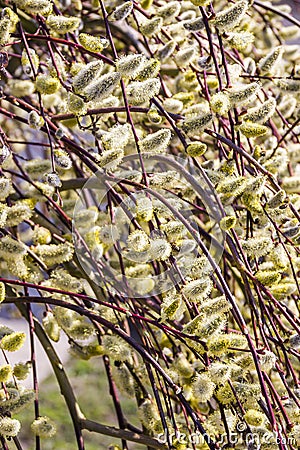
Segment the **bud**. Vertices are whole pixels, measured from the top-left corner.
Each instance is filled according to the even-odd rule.
[[[35,88],[35,87],[32,81],[28,80],[18,80],[11,79],[7,80],[7,85],[9,89],[9,91],[13,96],[18,97],[30,96],[34,92]]]
[[[7,7],[2,9],[2,17],[9,20],[10,22],[10,33],[14,33],[16,30],[16,26],[20,20],[18,15],[9,7]]]
[[[53,244],[45,245],[47,244],[38,245],[34,248],[34,252],[39,256],[48,267],[50,267],[56,264],[60,264],[60,263],[69,261],[72,259],[74,250],[72,245],[68,242],[55,245],[57,244]]]
[[[129,55],[125,55],[119,58],[116,62],[116,70],[124,77],[132,79],[136,78],[137,75],[140,69],[145,66],[146,60],[145,56],[141,54],[133,54]]]
[[[56,433],[56,428],[54,424],[47,416],[42,416],[44,417],[39,417],[33,421],[31,425],[31,429],[34,434],[35,435],[44,438],[48,438],[53,437]]]
[[[300,91],[300,81],[286,78],[287,79],[283,79],[275,80],[276,85],[282,90],[285,91],[292,92],[296,92],[296,93]]]
[[[48,75],[41,74],[36,77],[35,85],[37,90],[37,91],[41,93],[42,94],[53,94],[58,91],[59,87],[60,89],[60,84],[59,80]]]
[[[58,342],[60,338],[60,327],[57,322],[52,312],[51,311],[47,311],[44,316],[42,320],[43,325],[46,332],[50,339],[55,342]]]
[[[210,2],[210,0],[191,0],[192,4],[196,6],[207,6]]]
[[[221,31],[230,31],[237,26],[238,26],[241,21],[249,8],[249,4],[247,0],[240,0],[233,5],[229,8],[217,13],[215,18],[213,22],[216,27]]]
[[[67,104],[67,109],[73,114],[77,116],[81,116],[85,115],[87,111],[86,102],[80,97],[79,96],[72,93],[68,93]]]
[[[36,111],[30,111],[30,112],[28,115],[28,122],[31,128],[35,129],[39,129],[44,125],[44,121],[43,117],[39,115]]]
[[[123,20],[128,17],[131,13],[133,8],[133,3],[132,1],[128,1],[124,3],[116,8],[115,8],[110,17],[110,20],[113,21],[118,21]]]
[[[6,292],[5,288],[5,284],[2,282],[0,282],[0,303],[2,303],[5,299]]]
[[[255,37],[252,32],[244,31],[239,31],[237,32],[230,32],[226,35],[226,39],[230,46],[241,52],[247,49],[249,45],[253,43],[255,38]]]
[[[147,115],[149,121],[155,124],[160,124],[162,121],[162,117],[159,113],[157,109],[155,107],[151,107],[148,112]]]
[[[253,257],[258,257],[267,255],[271,250],[272,249],[274,244],[269,236],[258,237],[260,238],[252,237],[254,238],[249,238],[246,240],[242,240],[241,242],[243,250],[250,256]]]
[[[140,25],[140,31],[144,36],[151,37],[159,32],[163,24],[163,19],[160,17],[155,17],[152,19],[146,20],[145,22]]]
[[[156,406],[152,400],[148,398],[143,401],[143,402],[139,407],[139,418],[142,424],[148,429],[149,429],[153,426],[156,421],[160,420],[160,416],[158,410]]]
[[[92,52],[101,53],[105,47],[106,48],[108,45],[108,41],[104,38],[93,36],[89,34],[85,33],[80,33],[78,37],[78,39],[81,45],[87,50]]]
[[[266,420],[266,415],[261,412],[257,410],[253,409],[249,409],[244,416],[244,418],[249,425],[254,426],[263,426]]]
[[[159,93],[160,87],[160,82],[158,78],[150,78],[144,81],[137,81],[133,82],[128,85],[126,90],[127,96],[129,103],[135,105],[139,105],[147,102]]]
[[[185,133],[190,136],[193,136],[200,133],[201,131],[209,125],[212,120],[212,115],[209,111],[208,113],[198,116],[186,119],[183,122],[182,127]]]
[[[22,51],[21,62],[25,74],[31,74],[32,69],[32,65],[36,72],[37,71],[39,66],[39,58],[37,54],[34,49],[29,48],[28,51],[25,49]]]
[[[22,222],[29,219],[32,215],[32,209],[29,205],[24,202],[21,202],[21,201],[13,205],[7,209],[7,215],[6,226],[16,226],[20,224]]]
[[[137,80],[142,81],[144,81],[148,79],[157,77],[159,73],[160,67],[160,61],[154,58],[150,58],[139,70],[137,74]]]
[[[25,380],[27,377],[29,373],[31,368],[31,362],[21,363],[22,362],[15,364],[13,371],[13,375],[19,380]]]
[[[275,112],[276,106],[276,101],[274,98],[270,98],[265,102],[261,105],[257,107],[249,109],[245,115],[243,115],[243,119],[244,121],[248,121],[256,123],[264,123],[272,117]]]
[[[24,344],[26,337],[25,333],[19,332],[14,332],[12,333],[7,335],[2,338],[0,342],[0,345],[2,349],[7,351],[12,352],[19,350]]]
[[[215,385],[211,380],[208,374],[206,373],[200,373],[202,374],[198,374],[192,384],[192,388],[193,394],[195,398],[198,402],[203,403],[210,400],[213,395],[215,387]]]
[[[27,250],[26,251],[26,246],[22,243],[18,242],[17,240],[13,239],[9,236],[4,236],[4,237],[0,239],[0,256],[4,258],[5,259],[10,257],[21,256],[25,254]]]
[[[4,177],[0,177],[0,200],[5,200],[8,196],[10,194],[11,188],[11,183],[10,179]]]
[[[259,360],[261,368],[263,371],[267,372],[274,368],[275,368],[276,360],[277,360],[276,356],[273,352],[266,350],[264,350],[263,354],[260,354],[259,356]]]
[[[110,335],[105,335],[102,339],[102,345],[106,355],[108,355],[113,361],[130,362],[132,361],[131,349],[126,342],[122,339],[116,336]]]
[[[15,437],[19,433],[21,426],[21,425],[19,421],[15,419],[11,419],[10,417],[3,417],[1,418],[0,419],[0,435],[4,436],[5,437]]]
[[[242,134],[248,138],[254,137],[252,138],[259,137],[264,135],[268,132],[268,128],[265,126],[260,124],[249,122],[243,122],[238,128],[241,132]]]
[[[121,163],[124,157],[124,153],[123,149],[117,148],[115,149],[109,150],[105,150],[100,156],[98,160],[98,162],[99,166],[106,169],[107,170],[115,170]]]
[[[178,16],[180,12],[181,6],[177,1],[171,1],[164,5],[158,8],[157,7],[156,13],[158,16],[163,18],[165,24],[166,23],[170,23],[174,17]]]
[[[225,231],[227,231],[235,227],[236,223],[236,217],[234,216],[225,216],[227,217],[223,217],[220,221],[220,228]]]
[[[283,51],[283,47],[281,46],[277,46],[279,47],[276,47],[269,53],[258,62],[258,69],[259,67],[261,73],[264,74],[274,74],[274,71],[278,65],[280,61]]]
[[[178,51],[175,56],[175,60],[178,66],[181,67],[185,67],[190,63],[192,62],[196,55],[196,50],[195,46],[190,46]]]
[[[247,103],[257,94],[261,87],[260,83],[254,82],[249,84],[241,86],[242,87],[228,89],[228,93],[230,101],[233,105],[235,105],[239,106]]]
[[[49,15],[46,21],[46,23],[50,29],[50,30],[55,32],[58,34],[63,34],[75,31],[79,26],[80,24],[80,19],[76,17],[66,17],[62,15],[57,16],[53,15]]]
[[[52,3],[48,0],[27,0],[25,1],[19,0],[16,2],[18,7],[27,13],[35,15],[40,14],[44,16],[49,16],[47,15],[51,14],[53,8]]]
[[[1,366],[0,367],[0,383],[7,383],[12,376],[13,375],[13,371],[12,367],[8,364],[5,365]]]
[[[171,40],[161,48],[158,52],[158,59],[163,62],[170,57],[174,53],[176,46],[176,45],[175,41]]]
[[[87,86],[94,80],[97,78],[101,71],[103,67],[103,62],[99,60],[98,61],[94,61],[89,63],[81,69],[73,79],[73,88],[75,93],[82,93]]]
[[[150,134],[146,137],[138,142],[139,150],[140,148],[141,153],[160,153],[164,152],[167,148],[170,142],[171,138],[171,131],[165,128],[158,131],[154,133]]]
[[[46,183],[53,187],[58,188],[62,186],[62,183],[59,177],[56,173],[47,173],[49,174],[45,174],[45,179]]]
[[[181,295],[177,294],[173,295],[171,294],[163,299],[163,301],[161,305],[161,317],[163,321],[170,320],[179,320],[185,308]]]
[[[192,32],[200,31],[205,28],[204,22],[202,18],[196,18],[183,23],[184,28],[189,31],[194,31]]]
[[[225,115],[229,110],[231,106],[231,103],[228,94],[227,94],[223,92],[218,92],[212,96],[210,100],[210,104],[212,111],[221,115]]]
[[[149,222],[153,217],[153,206],[152,201],[149,197],[145,196],[142,196],[137,199],[136,204],[136,214],[138,219],[145,222]]]
[[[65,170],[67,170],[71,168],[72,166],[72,162],[69,156],[65,151],[60,149],[56,149],[55,151],[54,149],[54,155],[55,163],[61,168]]]
[[[200,303],[207,298],[211,291],[213,286],[211,279],[207,278],[203,278],[201,279],[197,279],[189,282],[183,287],[182,292],[187,298],[190,301]]]
[[[141,252],[147,251],[150,247],[150,241],[148,236],[144,231],[140,230],[136,230],[129,235],[127,240],[127,244],[129,249],[134,251]]]
[[[170,256],[172,251],[172,248],[170,244],[164,239],[155,239],[151,241],[150,253],[153,260],[159,260],[163,261],[167,260]]]
[[[121,78],[120,73],[116,72],[112,72],[101,76],[99,79],[88,85],[85,89],[83,93],[88,101],[101,101],[108,97],[112,93],[119,83]]]

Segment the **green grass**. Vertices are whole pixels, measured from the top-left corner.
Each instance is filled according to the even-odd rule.
[[[87,418],[107,425],[118,426],[111,397],[109,393],[108,384],[104,367],[103,362],[101,358],[94,358],[88,361],[73,359],[69,361],[65,368],[74,390],[81,408]],[[56,380],[54,376],[51,376],[40,385],[40,392],[39,396],[40,404],[40,415],[45,415],[50,417],[57,425],[57,433],[52,439],[42,439],[42,450],[76,450],[77,447],[72,424],[68,411]],[[19,437],[24,450],[35,450],[34,438],[30,430],[30,425],[34,417],[34,413],[33,406],[27,408],[15,416],[22,422],[22,428]],[[96,433],[84,432],[86,450],[105,450],[111,445],[120,445],[120,440],[97,434]],[[136,408],[134,399],[122,398],[122,408],[124,404],[124,412],[126,416],[132,423],[136,423]],[[129,448],[136,450],[146,448],[133,444]]]

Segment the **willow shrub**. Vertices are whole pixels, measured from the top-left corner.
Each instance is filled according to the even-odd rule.
[[[1,97],[0,258],[1,270],[0,301],[14,304],[29,324],[27,335],[0,325],[2,360],[0,371],[0,437],[3,449],[13,446],[23,448],[17,436],[22,425],[14,414],[34,401],[35,411],[31,428],[38,450],[45,438],[55,440],[55,412],[46,418],[38,399],[39,383],[34,349],[36,338],[41,342],[50,361],[73,422],[78,448],[84,450],[83,429],[119,438],[122,449],[134,448],[135,443],[154,449],[297,449],[300,444],[300,368],[299,271],[300,145],[299,141],[300,55],[296,42],[300,26],[289,6],[262,1],[152,0],[131,1],[15,0],[2,3],[0,26]],[[112,395],[118,427],[104,426],[99,417],[85,417],[52,342],[58,342],[62,333],[67,335],[71,356],[84,359],[100,357],[104,360],[109,388],[106,399]],[[31,343],[32,360],[10,365],[10,353],[21,348],[26,339]],[[139,426],[129,423],[122,410],[123,395],[134,399]],[[31,376],[33,389],[24,388],[22,381]]]

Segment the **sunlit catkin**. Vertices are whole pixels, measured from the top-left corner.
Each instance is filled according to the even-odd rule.
[[[249,8],[249,4],[247,0],[240,0],[233,5],[229,8],[217,13],[214,22],[215,26],[221,31],[230,31],[240,23]]]

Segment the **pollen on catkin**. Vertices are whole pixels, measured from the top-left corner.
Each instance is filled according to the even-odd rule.
[[[203,18],[195,18],[197,19],[192,19],[185,22],[183,25],[184,28],[189,31],[195,31],[193,32],[199,31],[205,28]]]
[[[13,374],[13,370],[11,365],[10,364],[6,364],[2,366],[0,366],[0,383],[6,383],[9,381]]]
[[[150,254],[153,260],[159,260],[163,261],[167,260],[170,256],[172,251],[172,248],[170,244],[164,239],[155,239],[151,241]]]
[[[45,74],[41,74],[36,77],[35,85],[37,90],[37,91],[41,93],[42,94],[53,94],[58,91],[60,87],[60,83],[58,79]]]
[[[60,264],[60,263],[69,261],[72,259],[74,250],[73,246],[69,243],[65,243],[57,244],[48,244],[50,245],[44,244],[38,245],[34,248],[34,252],[43,260],[48,267],[50,267],[56,264]]]
[[[182,292],[187,298],[189,300],[196,303],[202,302],[207,298],[210,293],[213,286],[212,281],[208,278],[204,278],[200,279],[197,279],[189,282],[183,287]]]
[[[208,373],[201,373],[196,376],[196,377],[192,384],[192,391],[194,396],[196,400],[202,403],[203,403],[209,400],[212,396],[214,392],[215,386],[215,385],[212,381]]]
[[[63,34],[75,31],[79,26],[80,24],[80,19],[76,17],[66,17],[61,15],[57,16],[53,15],[49,15],[47,18],[46,22],[48,26],[50,29],[58,34]]]
[[[270,252],[274,245],[270,237],[266,236],[261,236],[263,237],[257,237],[249,238],[246,240],[242,240],[241,243],[243,249],[249,256],[256,257],[267,255]]]
[[[132,1],[128,1],[126,2],[125,2],[121,5],[115,8],[109,18],[110,21],[119,21],[123,20],[129,16],[132,11],[133,7],[133,3]]]
[[[160,82],[158,78],[150,78],[144,81],[135,81],[129,84],[126,89],[126,92],[129,103],[135,105],[139,105],[148,102],[152,98],[158,94],[160,89]]]
[[[85,66],[74,76],[72,84],[73,84],[73,88],[75,93],[82,93],[87,86],[94,80],[98,77],[103,67],[103,62],[99,60],[95,61],[93,61],[89,63]]]
[[[78,37],[78,39],[81,45],[87,50],[93,52],[100,53],[104,50],[103,49],[107,47],[108,43],[106,39],[101,37],[93,36],[89,34],[85,33],[80,33]]]
[[[144,65],[142,65],[138,71],[136,78],[136,79],[140,81],[144,81],[148,79],[157,77],[159,73],[161,66],[160,61],[155,58],[151,58],[146,61]]]
[[[31,369],[31,363],[29,362],[23,363],[21,362],[14,365],[13,372],[14,377],[15,377],[19,380],[25,380],[27,377]]]
[[[214,24],[218,29],[220,31],[230,31],[240,23],[247,11],[249,7],[249,2],[246,0],[240,0],[234,4],[229,8],[217,13],[214,20]]]
[[[234,105],[239,105],[237,106],[243,105],[247,103],[257,94],[261,87],[260,83],[256,82],[252,82],[252,83],[235,88],[231,88],[227,90],[231,104]]]
[[[152,134],[150,134],[146,137],[142,139],[138,142],[139,150],[140,148],[141,153],[160,153],[164,152],[167,148],[170,142],[171,138],[171,130],[166,128],[158,131]]]
[[[236,32],[232,31],[234,32],[230,32],[226,35],[226,39],[230,46],[241,52],[245,50],[254,42],[255,38],[254,34],[248,31],[240,31]]]
[[[20,423],[17,419],[13,419],[9,417],[3,417],[1,418],[0,419],[0,435],[1,435],[5,437],[13,437],[17,436],[21,428],[21,424]]]
[[[147,251],[150,247],[150,241],[148,236],[144,231],[140,230],[136,230],[129,235],[127,240],[127,244],[129,249],[132,250],[139,252]]]
[[[34,435],[44,438],[48,438],[53,437],[56,433],[56,427],[54,423],[46,416],[41,416],[34,420],[32,424],[31,425],[31,431],[32,431]]]
[[[185,133],[189,136],[197,135],[198,134],[202,132],[206,126],[207,126],[211,123],[212,119],[212,115],[209,111],[208,113],[194,117],[188,118],[183,121],[182,127]]]
[[[269,53],[258,62],[258,67],[260,71],[260,73],[265,74],[273,74],[277,67],[280,61],[283,51],[283,47],[281,46],[277,46],[279,47],[276,47]]]
[[[25,255],[27,251],[26,246],[22,243],[14,239],[9,236],[4,236],[4,237],[0,239],[0,256],[4,258],[13,258],[17,256],[21,256]]]
[[[140,54],[128,54],[130,55],[125,55],[120,57],[116,62],[116,69],[122,76],[130,79],[134,79],[137,75],[140,69],[145,65],[146,61],[146,59],[144,55]]]
[[[266,101],[262,104],[257,107],[253,108],[250,108],[244,116],[243,114],[243,120],[245,121],[249,121],[255,123],[264,123],[272,117],[275,112],[276,106],[276,100],[272,97]]]
[[[13,352],[19,350],[24,344],[26,337],[25,333],[19,332],[14,332],[12,333],[7,335],[2,338],[0,342],[0,347],[4,350],[11,352]]]
[[[15,3],[17,3],[18,7],[27,13],[37,15],[35,14],[40,14],[44,16],[47,16],[52,13],[53,7],[52,3],[48,0],[19,0]]]
[[[268,131],[268,127],[265,126],[258,123],[249,122],[247,121],[248,122],[243,122],[238,128],[241,133],[248,138],[252,138],[259,137],[265,135]]]
[[[119,72],[113,72],[111,73],[105,74],[95,81],[91,83],[85,88],[83,93],[88,101],[93,101],[97,102],[101,101],[105,99],[110,95],[111,95],[114,90],[120,82],[121,76]]]
[[[229,110],[231,106],[231,103],[228,94],[224,92],[218,92],[212,96],[210,100],[210,104],[212,111],[221,115],[222,115],[226,114]]]

